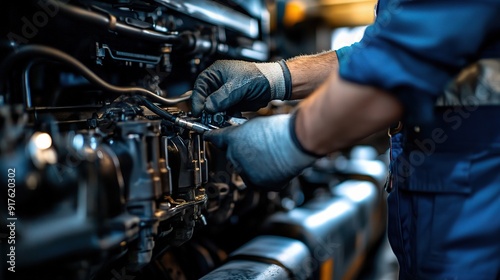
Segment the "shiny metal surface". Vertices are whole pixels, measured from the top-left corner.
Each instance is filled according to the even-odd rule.
[[[306,279],[311,276],[311,257],[307,246],[303,243],[297,240],[279,236],[264,235],[262,236],[258,236],[247,243],[230,255],[230,258],[237,259],[259,259],[263,262],[272,263],[276,263],[284,267],[293,274],[292,279]]]
[[[185,14],[216,25],[220,25],[240,32],[251,38],[257,38],[259,35],[259,26],[257,20],[212,1],[200,0],[187,0],[183,1],[173,0],[156,0],[156,2]]]

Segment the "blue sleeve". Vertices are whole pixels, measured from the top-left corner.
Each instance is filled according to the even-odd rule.
[[[361,84],[375,86],[389,91],[397,96],[405,108],[405,121],[416,124],[432,121],[435,98],[442,93],[445,86],[459,71],[470,63],[480,58],[481,53],[494,37],[498,40],[500,32],[500,0],[380,0],[378,8],[378,15],[373,25],[369,26],[360,42],[337,50],[340,77],[349,81]],[[497,50],[497,57],[500,57],[500,50]]]

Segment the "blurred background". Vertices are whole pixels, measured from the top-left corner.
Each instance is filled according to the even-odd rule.
[[[291,57],[302,54],[308,54],[343,47],[358,41],[362,36],[365,28],[374,21],[375,15],[375,6],[378,1],[368,0],[292,0],[288,1],[284,0],[268,1],[268,5],[271,17],[272,50],[276,55],[286,57]]]

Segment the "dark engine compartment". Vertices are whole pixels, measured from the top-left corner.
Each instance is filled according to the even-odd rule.
[[[263,1],[157,0],[58,1],[54,0],[2,2],[0,49],[0,119],[1,221],[2,269],[3,279],[132,279],[334,279],[353,277],[363,258],[381,236],[385,227],[382,186],[386,171],[385,159],[370,147],[357,147],[349,154],[340,153],[320,160],[281,192],[264,192],[247,188],[220,151],[202,140],[204,129],[230,125],[225,114],[195,118],[190,114],[189,91],[197,75],[217,59],[264,61],[271,59],[271,40],[267,3]],[[280,104],[282,110],[294,104]]]

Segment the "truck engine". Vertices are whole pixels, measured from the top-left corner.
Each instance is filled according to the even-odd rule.
[[[247,187],[225,157],[225,153],[202,139],[203,131],[236,124],[224,113],[194,117],[190,111],[190,91],[198,74],[219,58],[261,62],[273,60],[273,37],[270,31],[269,3],[261,0],[30,0],[2,2],[0,33],[0,226],[2,279],[341,279],[354,279],[371,248],[382,238],[385,228],[385,215],[383,186],[387,170],[385,155],[368,145],[354,147],[350,150],[323,158],[279,192],[265,192]],[[291,109],[294,103],[271,104],[265,114]]]

